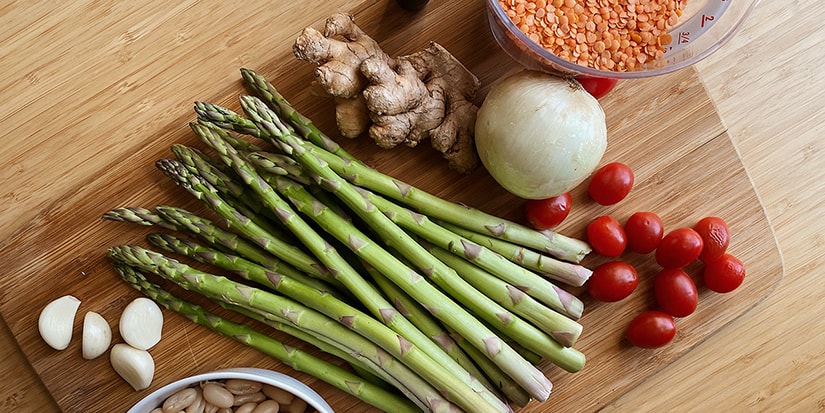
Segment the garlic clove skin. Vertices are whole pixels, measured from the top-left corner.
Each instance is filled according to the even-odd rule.
[[[85,314],[84,319],[82,335],[82,357],[87,360],[90,360],[98,357],[106,352],[111,344],[112,336],[112,332],[108,322],[99,314],[95,312],[90,311]]]
[[[124,309],[119,320],[119,330],[120,334],[126,343],[138,349],[147,350],[151,348],[160,341],[163,323],[163,315],[158,305],[151,299],[144,297],[139,297],[130,302]]]
[[[145,350],[136,348],[124,343],[118,343],[111,347],[110,356],[110,362],[114,370],[128,383],[132,386],[135,391],[143,390],[149,387],[153,379],[155,367],[154,361],[151,355]]]
[[[72,295],[65,295],[50,302],[44,307],[39,316],[38,323],[39,332],[44,341],[50,346],[56,350],[63,350],[67,348],[72,338],[74,320],[81,301]]]

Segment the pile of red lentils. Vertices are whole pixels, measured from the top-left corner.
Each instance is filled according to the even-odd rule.
[[[622,72],[635,70],[648,63],[660,59],[673,39],[668,30],[675,26],[688,0],[499,0],[500,5],[515,25],[535,43],[565,60],[595,69]]]

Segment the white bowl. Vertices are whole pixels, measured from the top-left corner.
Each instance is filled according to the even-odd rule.
[[[334,413],[334,411],[322,397],[308,386],[294,378],[274,371],[257,368],[230,368],[196,375],[175,381],[156,390],[141,400],[126,412],[129,413],[148,413],[153,409],[160,406],[169,397],[179,391],[205,381],[213,381],[231,379],[244,379],[274,386],[287,391],[304,400],[319,413]]]

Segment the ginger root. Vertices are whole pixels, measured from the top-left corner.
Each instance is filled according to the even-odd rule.
[[[379,45],[356,25],[351,14],[337,13],[326,20],[323,33],[311,27],[304,29],[293,45],[293,52],[297,59],[316,64],[314,87],[321,90],[323,94],[334,97],[336,104],[336,121],[341,135],[351,138],[367,133],[379,147],[389,149],[401,144],[412,147],[429,138],[433,148],[442,153],[452,169],[462,173],[470,173],[479,163],[473,140],[473,130],[478,107],[472,102],[480,86],[478,78],[474,75],[441,45],[433,42],[425,49],[409,55],[392,58],[382,51]]]

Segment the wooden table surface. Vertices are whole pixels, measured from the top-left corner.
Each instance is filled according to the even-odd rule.
[[[825,3],[814,0],[801,0],[790,2],[762,2],[740,34],[722,49],[696,67],[716,105],[773,226],[784,261],[785,276],[776,290],[751,310],[605,408],[609,411],[666,411],[677,405],[680,411],[706,411],[710,408],[732,411],[779,411],[804,412],[825,411],[825,324],[821,317],[825,303],[820,297],[825,283],[821,273],[825,268],[825,158],[822,121],[825,104],[825,73],[816,71],[815,64],[825,60],[825,49],[819,47],[821,22],[825,17]],[[32,152],[40,156],[0,171],[4,207],[0,208],[0,240],[5,239],[47,207],[54,194],[44,191],[54,179],[65,180],[82,170],[85,154],[71,147],[61,147],[59,142],[38,142],[44,149]],[[29,412],[60,411],[18,347],[4,321],[0,330],[0,372],[4,385],[0,387],[0,407],[4,411]],[[106,12],[99,16],[71,16],[79,19],[76,25],[61,25],[65,33],[56,33],[40,20],[43,7],[0,4],[0,68],[6,77],[11,68],[19,70],[8,54],[26,52],[19,49],[8,50],[4,37],[25,38],[28,34],[4,31],[6,27],[28,28],[33,43],[38,36],[72,36],[83,30],[83,19],[106,18]],[[43,80],[37,76],[58,76],[47,81],[62,93],[72,93],[74,78],[60,78],[59,63],[42,61],[43,66],[34,68],[24,79],[34,86]],[[46,93],[51,90],[21,87],[0,90],[4,108],[15,110],[33,98],[26,93]],[[152,21],[122,22],[119,29],[137,36],[152,30]],[[128,39],[121,39],[118,55],[126,60],[135,56]],[[23,136],[3,136],[5,145],[33,144]],[[51,153],[58,150],[67,164],[49,164]],[[62,96],[53,96],[54,114],[59,120]],[[194,95],[207,93],[212,85],[197,84]],[[274,14],[294,12],[302,2],[296,2]],[[25,183],[14,180],[18,171],[28,171]],[[319,21],[328,11],[305,11]],[[92,53],[81,44],[68,53]],[[4,165],[8,165],[6,148],[0,154]],[[120,86],[124,88],[139,87],[127,80]],[[140,102],[149,108],[162,102]],[[225,45],[231,44],[232,38],[218,39]],[[169,13],[196,12],[194,8]],[[186,32],[181,32],[181,43],[185,43]],[[49,43],[37,42],[38,47],[47,47]]]

